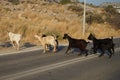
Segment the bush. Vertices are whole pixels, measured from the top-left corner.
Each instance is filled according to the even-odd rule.
[[[93,23],[91,22],[103,23],[104,22],[104,18],[103,20],[102,15],[96,14],[90,14],[86,16],[86,22],[89,24]]]
[[[80,6],[69,6],[68,9],[69,10],[77,12],[82,12],[83,10],[84,9]]]
[[[7,0],[13,4],[17,5],[18,3],[19,5],[19,0]]]
[[[114,9],[112,5],[108,5],[110,6],[105,7],[105,11],[112,15],[115,14],[117,14],[117,12],[115,8]]]
[[[60,4],[66,4],[71,3],[71,0],[60,0]]]

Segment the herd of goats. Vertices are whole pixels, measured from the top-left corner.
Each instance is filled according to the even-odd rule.
[[[98,50],[101,50],[101,54],[98,56],[100,57],[105,54],[106,49],[109,53],[108,56],[109,54],[109,57],[110,59],[113,54],[114,56],[114,48],[113,37],[109,38],[102,39],[98,39],[92,34],[91,33],[88,37],[88,39],[92,41],[93,43],[93,52],[94,54],[97,53]],[[41,43],[44,48],[43,53],[47,53],[45,52],[49,50],[49,46],[53,46],[53,52],[55,53],[57,51],[58,47],[58,36],[52,35],[48,35],[43,34],[39,35],[34,35],[34,37],[38,39]],[[89,42],[85,41],[87,40],[81,39],[76,39],[71,37],[67,34],[65,33],[63,37],[63,39],[67,39],[69,43],[67,50],[65,53],[69,53],[67,52],[72,48],[77,48],[81,51],[79,55],[82,55],[80,54],[85,53],[85,56],[89,55],[88,54],[88,50],[86,49],[87,45]],[[22,37],[21,34],[16,34],[12,32],[9,31],[8,34],[11,42],[14,48],[16,48],[18,51],[20,47],[20,41]]]

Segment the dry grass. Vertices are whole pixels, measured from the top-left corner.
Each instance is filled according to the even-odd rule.
[[[95,34],[97,36],[95,37],[102,38],[114,36],[115,37],[120,37],[120,30],[116,30],[111,26],[108,24],[96,24],[96,23],[92,25],[90,29],[89,27],[89,31]]]
[[[82,38],[87,39],[87,37],[91,32],[95,34],[97,38],[102,38],[114,36],[115,37],[120,37],[120,30],[116,30],[112,27],[114,27],[107,23],[108,24],[100,24],[94,23],[90,25],[87,25],[86,23],[86,31],[85,36],[82,36],[82,18],[77,16],[71,16],[76,14],[75,13],[71,11],[67,11],[65,6],[57,5],[50,5],[46,6],[42,6],[38,9],[40,9],[40,12],[33,11],[28,9],[29,10],[24,10],[24,12],[22,12],[22,18],[25,18],[23,19],[22,19],[19,17],[20,11],[16,11],[12,13],[9,15],[10,12],[7,13],[6,16],[0,16],[0,42],[4,42],[9,40],[8,37],[6,30],[6,29],[13,32],[22,34],[23,36],[23,42],[30,42],[35,44],[39,42],[34,38],[35,33],[36,34],[43,33],[47,34],[51,34],[53,33],[60,36],[59,37],[59,38],[61,42],[64,42],[62,38],[64,33],[69,33],[72,37],[77,38]],[[45,12],[42,13],[42,11],[45,11]],[[4,11],[3,11],[4,13],[6,12]],[[26,7],[27,9],[27,6]],[[47,13],[46,11],[47,10]]]

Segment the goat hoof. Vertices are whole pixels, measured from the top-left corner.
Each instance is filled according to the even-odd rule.
[[[99,57],[103,56],[101,55],[97,56]]]
[[[81,56],[83,54],[78,54],[78,56]]]
[[[55,53],[58,51],[56,50],[54,51],[52,52]]]
[[[64,53],[67,54],[69,53]]]
[[[111,55],[108,57],[111,58]]]
[[[46,52],[43,52],[44,55]]]
[[[67,55],[69,55],[69,53],[64,53]]]
[[[57,51],[53,52],[55,55],[56,52]]]
[[[21,49],[15,49],[19,51]]]
[[[93,54],[97,54],[95,53],[93,52]]]
[[[87,56],[88,56],[88,54],[84,55]]]

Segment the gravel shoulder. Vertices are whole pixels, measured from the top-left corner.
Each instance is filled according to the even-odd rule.
[[[0,56],[4,55],[15,54],[23,52],[27,52],[31,51],[38,50],[42,49],[42,46],[33,46],[35,47],[23,48],[18,51],[13,48],[14,47],[4,48],[0,48]]]

